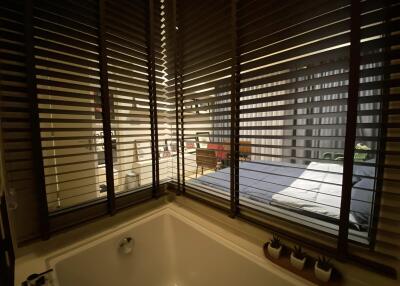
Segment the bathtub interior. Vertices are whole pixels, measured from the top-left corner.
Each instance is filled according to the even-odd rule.
[[[234,245],[190,221],[181,218],[171,213],[163,213],[152,218],[147,221],[103,237],[91,244],[80,247],[75,250],[49,260],[50,267],[54,268],[55,272],[54,285],[61,286],[107,286],[111,285],[122,286],[142,285],[151,286],[171,286],[230,285],[234,286],[251,285],[255,286],[262,285],[306,285],[290,276],[281,273],[271,265],[248,253]],[[121,239],[128,236],[134,241],[132,254],[124,254],[117,249]]]
[[[108,234],[93,243],[90,243],[88,247],[84,245],[73,251],[54,259],[54,263],[50,258],[50,265],[55,271],[55,277],[53,284],[59,286],[108,286],[113,285],[117,286],[121,285],[174,285],[172,276],[173,270],[172,265],[168,259],[170,253],[167,253],[169,240],[167,236],[166,223],[167,217],[163,216],[159,216],[144,223],[135,224],[135,226],[124,231],[118,231],[114,234]],[[133,241],[133,251],[129,254],[125,254],[120,251],[119,246],[121,240],[126,237],[131,237]]]

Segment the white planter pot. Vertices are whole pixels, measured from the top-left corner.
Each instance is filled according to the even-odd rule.
[[[274,248],[270,246],[272,245],[268,244],[268,252],[270,256],[276,259],[278,259],[280,257],[282,249],[282,246],[278,247],[280,248]]]
[[[331,268],[327,271],[322,269],[317,266],[318,264],[318,262],[316,262],[314,268],[314,272],[317,279],[324,282],[328,282],[330,280],[332,271],[332,268]]]
[[[294,256],[293,252],[292,251],[290,258],[291,265],[295,268],[299,270],[302,270],[304,267],[306,261],[306,257],[302,258],[304,259],[299,259]]]

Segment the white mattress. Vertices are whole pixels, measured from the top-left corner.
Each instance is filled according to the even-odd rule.
[[[343,167],[339,164],[311,162],[308,166],[278,162],[253,161],[253,162],[240,162],[240,196],[253,200],[298,211],[302,211],[333,219],[340,219],[341,188]],[[349,219],[353,226],[362,227],[368,225],[372,201],[373,179],[362,178],[368,176],[373,177],[374,167],[355,167],[354,174],[354,184],[352,194],[351,211]],[[230,168],[225,168],[214,173],[208,174],[188,182],[199,183],[210,187],[224,190],[228,192],[230,187]]]

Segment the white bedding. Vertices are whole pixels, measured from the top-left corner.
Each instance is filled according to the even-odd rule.
[[[340,164],[312,162],[307,166],[276,162],[255,161],[253,162],[240,162],[240,196],[253,200],[298,211],[305,211],[335,219],[340,219],[340,209],[342,185],[342,174],[343,168]],[[373,179],[362,178],[365,176],[373,177],[374,168],[362,166],[354,168],[354,182],[359,182],[353,186],[351,207],[351,211],[349,219],[351,224],[355,226],[367,226],[369,219],[372,201]],[[196,182],[229,191],[229,168],[228,168],[197,178]]]
[[[289,186],[273,195],[272,198],[271,204],[279,205],[287,207],[298,208],[302,210],[337,219],[340,217],[340,200],[341,194],[342,166],[337,164],[324,164],[312,162],[302,174],[296,179]],[[358,223],[351,214],[350,221],[353,223]]]
[[[339,164],[311,162],[303,173],[288,187],[272,196],[272,204],[275,204],[288,207],[299,208],[303,210],[337,219],[340,219],[340,210],[342,185],[342,177],[343,167]],[[372,194],[374,179],[361,178],[364,176],[369,176],[373,177],[373,168],[364,166],[355,166],[354,171],[354,177],[357,182],[353,187],[352,192],[351,210],[349,220],[354,225],[367,225],[370,214],[372,199]],[[293,186],[306,190],[299,192],[298,189],[294,189]],[[319,182],[311,182],[302,179],[312,180],[316,180]],[[356,180],[359,175],[360,181]]]

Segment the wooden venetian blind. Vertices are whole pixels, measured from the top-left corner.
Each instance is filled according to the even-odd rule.
[[[368,6],[364,6],[362,18],[364,26],[367,18],[375,17],[374,25],[363,29],[363,39],[365,43],[361,49],[362,72],[369,73],[371,77],[365,77],[360,92],[360,96],[376,96],[380,97],[379,106],[380,111],[379,120],[385,125],[377,133],[378,138],[377,163],[379,167],[377,173],[377,182],[372,192],[376,202],[373,211],[372,235],[376,235],[373,246],[375,251],[391,256],[400,257],[400,233],[399,229],[400,223],[400,214],[399,148],[399,106],[399,74],[400,70],[399,53],[399,18],[400,6],[398,1],[371,1]],[[374,58],[375,68],[365,63],[368,58]],[[371,186],[367,184],[365,187],[370,190]],[[360,113],[363,108],[359,106]]]
[[[187,185],[198,185],[197,177],[225,167],[228,176],[227,180],[216,178],[205,188],[216,190],[220,196],[229,196],[230,181],[229,176],[230,116],[231,103],[230,102],[231,46],[230,1],[205,1],[197,2],[179,1],[177,5],[176,24],[175,31],[178,35],[175,45],[177,61],[175,74],[168,74],[168,94],[176,94],[177,119],[180,142],[181,162],[180,180]]]
[[[166,26],[167,83],[168,99],[175,102],[175,132],[180,144],[179,152],[178,181],[180,185],[192,186],[219,196],[239,190],[239,198],[234,197],[234,204],[243,209],[251,209],[305,226],[311,230],[328,234],[335,240],[339,237],[339,248],[351,241],[368,245],[383,253],[398,256],[397,209],[397,145],[398,31],[394,28],[397,24],[398,4],[394,1],[341,1],[289,1],[285,2],[256,0],[225,3],[191,3],[179,2],[169,12],[175,22]],[[230,86],[239,87],[239,118],[231,121],[234,108]],[[237,123],[239,127],[238,138],[228,142]],[[238,82],[234,75],[236,59],[239,63],[240,77]],[[209,170],[199,175],[195,170],[203,167]],[[235,168],[229,168],[229,161],[234,158]],[[239,181],[232,184],[232,171]],[[232,148],[237,152],[230,154]]]
[[[240,164],[240,204],[269,212],[286,219],[296,221],[300,217],[304,224],[327,232],[333,235],[338,235],[342,181],[342,168],[338,156],[343,157],[346,135],[346,127],[349,67],[350,23],[350,1],[321,2],[303,1],[287,1],[282,6],[274,2],[257,1],[250,3],[241,1],[238,10],[238,31],[241,73],[240,82],[240,140],[246,140],[250,153],[250,163]],[[317,214],[303,210],[305,205],[310,205],[309,209],[317,209]],[[249,195],[248,188],[253,188],[253,195]],[[315,188],[307,187],[315,184]],[[318,188],[323,185],[324,190]]]
[[[152,116],[149,106],[149,85],[148,76],[149,64],[148,41],[149,25],[147,19],[149,15],[147,1],[108,1],[106,11],[106,27],[108,75],[109,94],[111,103],[111,123],[113,142],[115,150],[114,163],[114,176],[116,192],[129,191],[135,188],[151,185],[154,179],[152,165],[153,159],[151,146],[153,138],[151,127]],[[160,72],[156,72],[160,77]]]
[[[249,199],[247,192],[242,192],[240,204],[258,209],[273,210],[281,213],[282,217],[294,220],[300,216],[306,225],[338,236],[341,195],[345,144],[347,139],[346,120],[348,116],[348,91],[350,60],[350,1],[339,1],[322,3],[290,1],[281,6],[270,3],[247,3],[243,1],[239,6],[239,35],[241,70],[240,119],[240,138],[247,138],[251,151],[251,161],[256,161],[259,167],[241,164],[241,188],[251,187],[257,189]],[[350,222],[349,239],[370,244],[374,237],[373,214],[374,205],[380,205],[375,196],[378,181],[379,135],[386,123],[381,116],[385,72],[393,68],[386,65],[383,56],[386,44],[383,3],[375,1],[362,1],[361,6],[361,16],[360,79],[352,186],[349,218]],[[305,211],[304,204],[317,211],[317,215]],[[263,174],[263,179],[257,180],[254,172]],[[306,186],[316,184],[315,193]]]
[[[33,160],[34,156],[32,138],[32,118],[31,114],[32,104],[32,97],[28,90],[27,80],[25,34],[24,1],[2,1],[0,5],[0,31],[1,35],[0,62],[1,70],[0,77],[1,127],[3,131],[3,138],[5,170],[7,185],[9,189],[14,191],[17,197],[19,210],[24,208],[25,212],[16,212],[15,217],[18,240],[24,240],[29,239],[36,235],[40,226],[38,196],[37,177],[35,173]],[[26,220],[32,223],[25,224]]]
[[[166,167],[161,171],[158,164],[159,156],[158,135],[163,136],[157,129],[158,107],[161,119],[165,122],[162,104],[157,105],[157,96],[163,93],[163,63],[161,51],[161,3],[157,1],[53,1],[39,0],[32,2],[7,1],[1,6],[2,36],[2,79],[2,112],[1,116],[7,155],[7,177],[11,187],[24,194],[19,197],[20,206],[17,212],[17,217],[30,216],[36,222],[43,222],[43,233],[48,233],[50,220],[50,229],[59,228],[66,224],[87,219],[107,213],[106,203],[109,211],[149,198],[148,186],[152,186],[155,194],[158,187],[160,175],[166,177]],[[32,230],[27,227],[17,232],[37,236],[38,226],[32,223]],[[78,209],[88,205],[87,211],[81,215]],[[131,195],[123,196],[118,194],[128,191]],[[63,219],[64,211],[68,212],[67,219]]]
[[[156,101],[158,137],[157,135],[158,144],[159,164],[159,181],[162,182],[170,181],[173,175],[174,166],[176,165],[176,151],[172,151],[176,148],[176,141],[171,132],[171,123],[175,122],[174,109],[174,103],[170,101],[166,93],[166,75],[167,49],[166,45],[168,36],[166,34],[167,19],[166,12],[168,3],[164,1],[155,2],[154,29],[155,68],[160,73],[155,76],[157,91]]]
[[[160,4],[155,1],[122,1],[113,1],[95,1],[82,4],[78,2],[74,3],[77,9],[70,6],[38,7],[43,11],[47,9],[52,16],[59,11],[60,22],[56,23],[46,19],[45,34],[54,29],[42,46],[37,47],[36,57],[40,56],[42,61],[52,61],[48,66],[52,71],[38,70],[38,86],[44,86],[46,97],[38,103],[48,103],[47,109],[41,109],[39,113],[47,118],[41,122],[49,123],[46,130],[50,133],[42,133],[42,141],[47,144],[43,149],[46,153],[45,162],[50,162],[45,167],[48,172],[47,195],[53,195],[52,199],[48,198],[49,206],[63,208],[106,197],[112,200],[113,194],[137,190],[153,185],[153,189],[158,186],[159,170],[157,153],[157,120],[156,97],[161,90],[159,84],[161,76],[161,19]],[[111,154],[107,155],[106,140],[110,141]],[[65,69],[54,71],[55,62]],[[41,79],[42,75],[54,75],[54,78]],[[57,45],[53,42],[58,39]]]
[[[169,90],[171,92],[164,92],[164,101],[166,109],[166,119],[164,123],[166,126],[168,149],[171,155],[171,159],[169,164],[170,168],[169,174],[171,179],[174,181],[178,181],[178,172],[181,166],[178,157],[179,149],[178,145],[179,139],[179,135],[177,131],[177,123],[178,119],[177,115],[178,109],[175,93],[175,83],[177,79],[177,45],[177,28],[176,9],[175,2],[166,0],[162,4],[162,11],[163,15],[162,20],[162,32],[163,40],[162,49],[164,68],[164,85],[165,91]]]
[[[105,168],[101,161],[104,156],[104,147],[99,68],[98,10],[98,1],[73,1],[69,2],[35,1],[33,14],[35,67],[41,132],[42,150],[45,174],[47,199],[50,212],[58,209],[81,204],[99,198],[106,187]]]

